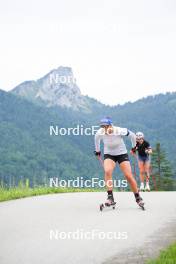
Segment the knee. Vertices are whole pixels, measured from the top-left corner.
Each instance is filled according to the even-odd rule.
[[[129,182],[133,181],[133,177],[132,173],[129,173],[125,175],[126,178],[128,182]]]
[[[108,169],[106,169],[105,172],[105,176],[108,177],[112,176],[112,170]]]

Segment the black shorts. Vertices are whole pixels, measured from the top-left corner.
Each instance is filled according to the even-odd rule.
[[[129,158],[127,152],[126,154],[116,155],[104,154],[104,161],[106,159],[110,159],[114,161],[115,163],[118,162],[119,164],[125,161],[129,161]]]

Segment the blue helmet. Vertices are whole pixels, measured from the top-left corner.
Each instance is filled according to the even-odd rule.
[[[110,117],[106,117],[100,120],[100,126],[105,126],[112,125],[112,119]]]

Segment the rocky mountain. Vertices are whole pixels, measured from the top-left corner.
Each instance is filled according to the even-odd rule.
[[[35,81],[33,80],[24,82],[14,88],[11,92],[16,95],[21,96],[31,101],[40,105],[46,105],[47,107],[58,106],[69,108],[73,110],[81,110],[85,112],[91,112],[91,100],[87,97],[82,95],[80,90],[77,84],[76,85],[76,80],[70,67],[65,67],[61,66],[53,70],[47,74],[43,77]]]
[[[115,125],[126,127],[134,132],[143,131],[147,139],[154,147],[158,141],[161,143],[161,147],[166,153],[168,159],[171,163],[175,172],[176,159],[175,155],[176,143],[175,139],[176,131],[176,93],[161,94],[141,99],[133,103],[128,103],[111,107],[102,104],[94,99],[82,95],[75,79],[71,68],[65,67],[60,67],[50,72],[40,79],[33,81],[27,81],[14,88],[11,92],[5,92],[0,90],[0,133],[1,137],[0,144],[0,180],[10,185],[11,182],[18,183],[20,179],[24,179],[28,178],[32,184],[45,184],[48,178],[57,176],[63,179],[68,179],[77,177],[77,176],[89,179],[93,177],[102,177],[102,171],[97,161],[93,156],[94,144],[94,137],[82,135],[76,136],[50,136],[49,131],[50,125],[56,126],[57,125],[61,128],[73,128],[80,124],[85,127],[89,127],[99,124],[99,120],[104,116],[111,116]],[[125,140],[129,150],[131,146],[129,140]]]

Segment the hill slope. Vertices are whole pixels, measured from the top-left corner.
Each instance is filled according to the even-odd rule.
[[[93,157],[89,155],[88,146],[86,152],[81,148],[81,144],[77,144],[71,137],[54,136],[50,136],[49,131],[50,125],[57,125],[61,127],[69,126],[70,123],[74,123],[75,121],[74,117],[69,117],[68,113],[61,108],[57,108],[57,113],[46,108],[35,105],[25,100],[8,93],[0,91],[0,132],[1,136],[0,147],[0,153],[1,157],[0,162],[0,175],[6,182],[13,181],[17,181],[21,178],[28,178],[37,183],[41,183],[45,181],[47,177],[71,178],[78,176],[90,177],[96,170],[92,168],[93,164]]]
[[[1,137],[0,146],[0,175],[7,183],[12,182],[17,182],[22,178],[28,178],[35,183],[44,183],[48,177],[59,177],[63,179],[68,179],[78,177],[76,176],[87,178],[102,176],[102,171],[98,163],[93,156],[94,145],[93,136],[49,136],[49,129],[50,125],[62,127],[74,127],[78,124],[83,124],[85,127],[97,124],[100,118],[105,115],[110,115],[113,119],[115,125],[126,127],[134,131],[142,130],[145,134],[147,139],[151,142],[153,146],[159,141],[162,143],[162,147],[167,151],[168,157],[170,157],[174,168],[176,160],[175,154],[176,144],[175,138],[176,132],[176,93],[170,93],[142,99],[134,103],[128,103],[122,106],[109,107],[93,101],[94,107],[92,113],[76,111],[72,111],[72,109],[58,106],[49,108],[37,105],[11,93],[0,91],[0,133]]]

